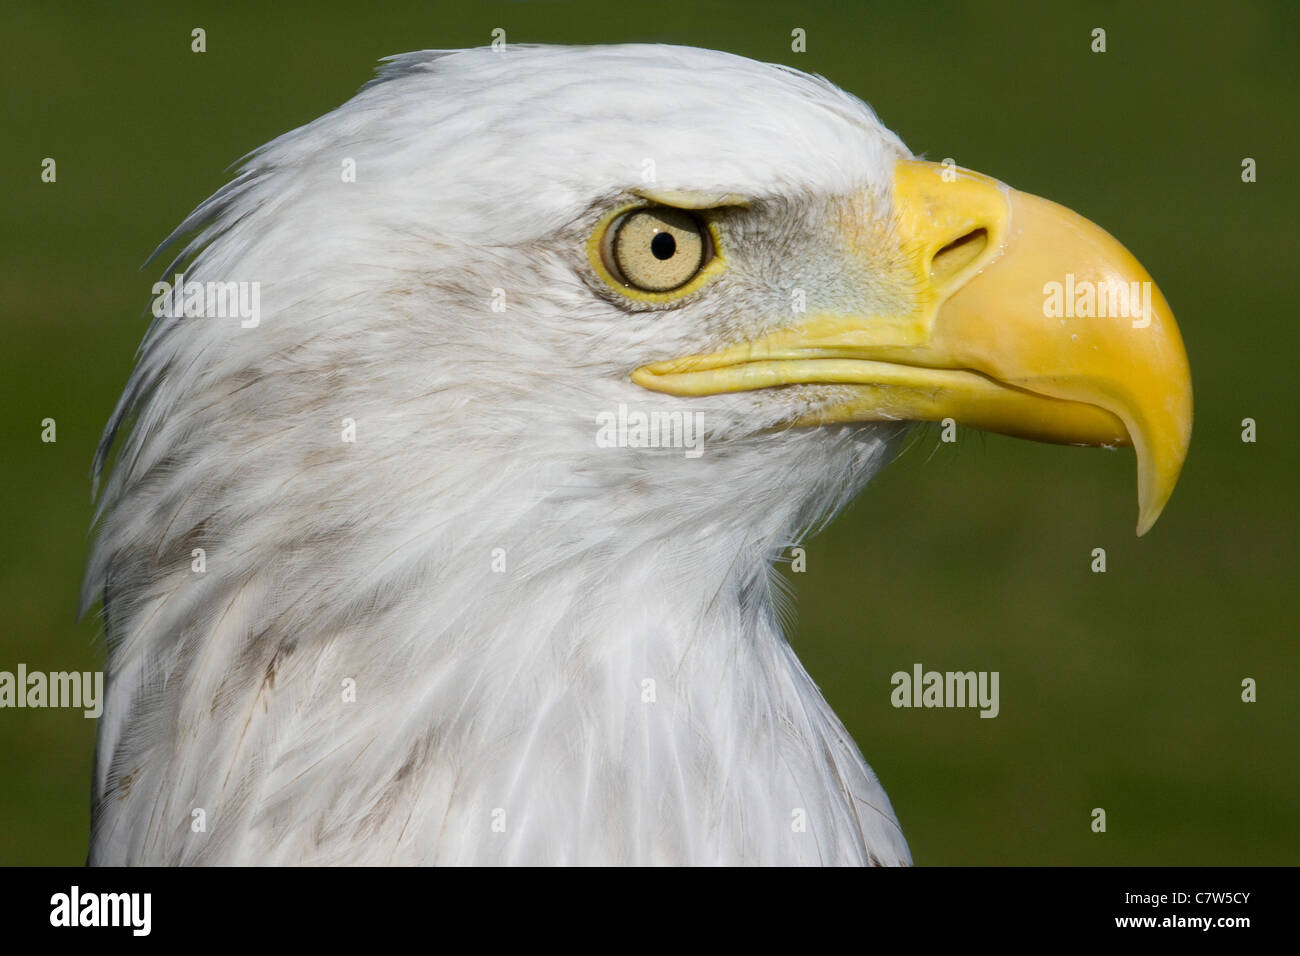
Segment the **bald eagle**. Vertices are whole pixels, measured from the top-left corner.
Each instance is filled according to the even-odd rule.
[[[911,422],[942,421],[1058,443],[1136,447],[1140,534],[1156,519],[1173,488],[1191,436],[1191,394],[1185,353],[1169,307],[1140,265],[1103,230],[1067,210],[956,166],[919,161],[864,103],[819,77],[714,51],[654,45],[425,51],[395,57],[347,104],[269,143],[177,229],[183,245],[95,461],[104,480],[82,605],[103,601],[109,691],[96,742],[92,864],[909,864],[909,851],[886,793],[781,633],[773,561],[831,517],[887,462]]]

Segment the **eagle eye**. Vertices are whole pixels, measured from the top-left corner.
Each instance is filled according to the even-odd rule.
[[[673,292],[687,285],[701,273],[714,255],[711,232],[697,216],[687,211],[667,206],[649,206],[632,209],[620,215],[609,225],[600,244],[600,260],[612,277],[632,291],[653,294]]]

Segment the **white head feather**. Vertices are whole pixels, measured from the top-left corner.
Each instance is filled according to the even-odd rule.
[[[889,456],[897,426],[771,430],[826,400],[834,389],[810,386],[692,400],[650,394],[627,379],[638,365],[731,344],[788,315],[791,288],[826,297],[890,295],[859,275],[850,286],[818,259],[816,222],[849,197],[872,197],[881,223],[888,220],[890,168],[907,151],[862,103],[819,78],[721,53],[662,45],[423,52],[397,57],[348,104],[258,150],[238,177],[185,220],[187,279],[260,282],[261,324],[249,330],[233,319],[158,319],[151,328],[101,449],[99,469],[119,428],[124,434],[104,495],[84,599],[104,596],[110,692],[97,752],[92,863],[909,862],[888,798],[779,631],[773,559],[852,497]],[[592,281],[582,247],[597,218],[640,186],[649,159],[659,188],[751,196],[733,224],[727,273],[678,309],[631,308]],[[705,453],[596,447],[596,415],[619,406],[705,411]],[[340,441],[343,418],[355,420],[356,442]],[[204,809],[207,832],[192,831],[193,810]],[[343,160],[355,161],[356,182],[341,181]],[[194,548],[206,552],[205,572],[191,570]],[[493,290],[504,290],[507,311],[493,311]]]

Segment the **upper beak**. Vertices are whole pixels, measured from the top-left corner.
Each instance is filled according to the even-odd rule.
[[[1139,262],[1104,230],[1067,209],[972,172],[921,161],[900,161],[895,167],[892,229],[884,234],[896,245],[894,285],[909,290],[910,307],[890,315],[817,314],[753,341],[716,352],[643,366],[631,378],[643,387],[679,395],[701,395],[795,384],[846,384],[855,386],[848,398],[803,420],[801,424],[879,420],[953,420],[970,426],[1035,440],[1090,445],[1133,444],[1138,462],[1139,535],[1150,529],[1172,493],[1188,449],[1192,420],[1191,381],[1184,346],[1167,302]],[[847,247],[861,241],[861,226],[845,226]]]

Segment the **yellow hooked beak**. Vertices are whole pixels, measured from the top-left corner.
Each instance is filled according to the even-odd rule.
[[[814,314],[791,326],[713,354],[691,356],[637,368],[631,378],[643,387],[676,395],[696,396],[797,384],[854,385],[848,398],[798,424],[891,420],[940,421],[950,418],[968,426],[1041,441],[1087,445],[1134,445],[1138,463],[1139,536],[1152,526],[1172,493],[1187,452],[1192,422],[1191,382],[1185,350],[1168,304],[1138,261],[1104,230],[1069,210],[976,173],[922,161],[901,161],[895,166],[892,228],[881,234],[897,245],[895,286],[906,289],[913,306],[898,315]],[[846,246],[861,242],[861,225],[845,224]]]

